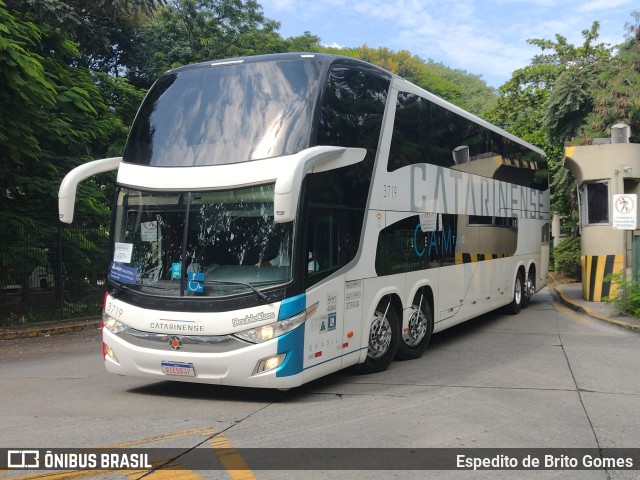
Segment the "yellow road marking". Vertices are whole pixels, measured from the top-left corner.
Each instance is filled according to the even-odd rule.
[[[197,473],[190,470],[178,470],[158,469],[153,471],[145,470],[116,470],[112,471],[100,470],[67,471],[42,473],[23,476],[6,477],[7,480],[35,480],[39,479],[54,480],[68,480],[97,477],[106,474],[120,474],[130,479],[137,479],[144,475],[144,479],[155,480],[175,479],[182,480],[200,480],[204,478]],[[229,440],[225,437],[220,435],[208,441],[232,480],[252,480],[256,479],[240,455],[234,448]],[[157,442],[192,435],[200,435],[209,437],[217,434],[217,430],[210,428],[201,428],[180,431],[117,444],[105,447],[105,449],[114,448],[124,448]],[[92,450],[83,450],[83,453],[90,453]],[[182,465],[172,462],[173,467]],[[1,472],[14,471],[12,470],[2,470]]]
[[[155,470],[150,472],[147,470],[85,470],[83,471],[68,471],[48,473],[16,477],[6,477],[6,480],[34,480],[38,479],[55,480],[68,480],[97,477],[104,475],[108,475],[119,474],[133,480],[140,478],[144,475],[144,479],[153,480],[164,480],[168,479],[189,480],[201,480],[205,478],[195,472],[188,470]]]
[[[209,444],[216,450],[216,454],[223,465],[233,480],[255,480],[256,478],[246,464],[244,460],[238,452],[233,447],[230,441],[225,436],[219,436],[209,440]]]
[[[104,448],[125,448],[138,445],[172,439],[186,436],[199,434],[204,436],[208,436],[216,434],[217,430],[209,428],[200,428],[198,429],[190,429],[156,436],[113,445]]]
[[[144,475],[144,480],[164,480],[168,479],[187,480],[200,480],[205,478],[195,472],[188,470],[156,470],[149,473],[147,470],[141,470],[135,471],[130,470],[126,471],[119,471],[116,473],[120,473],[133,480],[137,479]]]
[[[45,478],[48,480],[62,480],[82,478],[87,478],[98,475],[99,472],[86,470],[88,471],[61,472],[45,473],[24,476],[12,477],[4,477],[8,480],[32,480],[36,479]]]
[[[567,314],[580,321],[586,323],[593,324],[593,321],[586,317],[577,313],[573,310],[559,303],[553,303],[554,308],[559,312],[564,313],[562,314]]]

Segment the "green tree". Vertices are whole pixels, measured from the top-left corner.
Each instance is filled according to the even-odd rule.
[[[284,40],[278,32],[279,23],[264,16],[261,6],[255,0],[174,0],[158,9],[148,25],[144,26],[136,35],[134,46],[124,58],[130,81],[136,86],[148,88],[159,75],[172,68],[187,64],[217,59],[295,50],[311,50],[317,46],[319,39],[308,32],[300,36]]]
[[[591,111],[597,86],[596,80],[598,75],[609,65],[613,49],[609,45],[602,43],[594,44],[598,37],[599,22],[594,22],[590,30],[582,30],[584,41],[582,45],[578,47],[568,44],[564,37],[557,35],[557,42],[538,40],[536,44],[542,48],[553,49],[554,54],[539,57],[562,67],[554,82],[544,107],[544,126],[552,143],[561,143],[568,140],[578,133],[587,114]]]
[[[51,258],[59,252],[50,242],[56,238],[46,235],[47,226],[57,226],[57,191],[64,173],[90,158],[90,145],[105,140],[111,127],[111,112],[104,102],[91,74],[86,68],[75,65],[80,55],[76,45],[65,36],[60,29],[40,21],[32,12],[11,10],[0,0],[0,167],[3,173],[0,177],[0,211],[4,228],[9,232],[23,232],[20,244],[8,245],[8,238],[0,238],[1,284],[7,283],[11,274],[18,276],[12,279],[26,286],[28,275],[36,265],[59,265]],[[102,212],[106,210],[104,193],[98,182],[85,182],[81,187],[79,212]],[[57,271],[57,278],[61,278],[61,272]]]
[[[572,138],[579,132],[584,122],[585,117],[590,113],[593,107],[593,99],[597,86],[597,76],[602,68],[601,64],[578,64],[569,66],[557,78],[544,106],[544,114],[543,119],[545,128],[550,141],[555,144],[559,144]]]
[[[632,142],[636,143],[640,142],[640,10],[632,13],[635,22],[626,24],[627,32],[625,41],[619,48],[617,54],[598,74],[593,90],[591,111],[585,116],[583,129],[579,133],[576,143],[589,143],[592,138],[609,136],[611,126],[617,123],[626,123],[631,126]]]
[[[9,8],[16,11],[29,12],[33,17],[36,24],[45,24],[56,26],[66,38],[76,42],[79,52],[75,60],[78,64],[96,71],[107,72],[115,76],[121,75],[121,57],[132,48],[135,35],[141,25],[146,24],[157,8],[167,0],[5,0]]]
[[[543,52],[534,57],[530,65],[515,71],[510,79],[498,89],[498,100],[495,108],[489,116],[490,120],[516,135],[545,150],[548,156],[552,187],[551,198],[551,209],[569,220],[568,225],[577,222],[576,209],[575,182],[562,165],[564,154],[564,140],[575,132],[590,108],[592,87],[595,75],[610,58],[612,49],[608,44],[596,43],[599,36],[599,23],[594,21],[590,29],[582,31],[584,43],[577,47],[568,43],[565,37],[556,34],[555,40],[531,39],[527,43],[538,46]]]
[[[75,45],[61,34],[60,30],[45,24],[37,25],[31,15],[9,12],[0,0],[0,29],[4,35],[0,39],[0,163],[3,173],[0,183],[2,211],[15,213],[29,211],[55,211],[51,202],[56,196],[61,172],[87,158],[89,144],[103,136],[108,128],[104,119],[107,109],[88,69],[70,66],[79,53]],[[85,204],[90,210],[104,210],[102,197]]]
[[[131,123],[145,92],[130,85],[121,77],[126,71],[122,64],[123,53],[131,49],[135,33],[147,23],[157,7],[163,4],[166,0],[101,0],[89,2],[82,0],[6,0],[10,11],[16,12],[42,30],[48,32],[47,37],[58,37],[67,43],[67,53],[63,54],[57,50],[46,50],[47,45],[33,46],[35,53],[40,48],[42,57],[47,61],[57,61],[62,72],[67,66],[69,71],[81,76],[87,87],[77,86],[92,93],[86,104],[95,111],[86,110],[86,125],[94,129],[93,134],[83,139],[82,152],[71,165],[83,162],[90,158],[121,155]],[[100,186],[100,191],[110,193],[111,176],[90,180],[87,185],[91,187],[94,183]],[[57,149],[65,143],[64,135],[60,135],[58,147],[54,139],[52,148]],[[99,192],[95,191],[103,211],[105,203]],[[79,196],[81,213],[86,197]],[[39,156],[39,163],[46,162],[46,157]],[[47,76],[56,76],[47,69]],[[66,167],[59,172],[66,173]]]
[[[606,61],[611,55],[611,47],[603,43],[594,44],[598,37],[599,23],[595,21],[589,30],[581,31],[585,42],[578,47],[568,43],[566,38],[557,34],[555,41],[542,39],[529,39],[528,43],[538,46],[543,52],[532,59],[531,65],[515,71],[509,81],[499,88],[497,105],[491,115],[492,119],[513,133],[543,148],[547,145],[547,130],[550,125],[563,125],[562,116],[572,112],[572,106],[577,103],[571,101],[572,96],[579,99],[579,93],[566,95],[566,91],[560,90],[554,94],[554,88],[558,79],[568,71],[562,82],[571,85],[571,78],[585,72],[592,73],[596,66]],[[552,108],[563,104],[559,99],[569,98],[568,106],[558,110]],[[551,135],[556,140],[559,135]]]

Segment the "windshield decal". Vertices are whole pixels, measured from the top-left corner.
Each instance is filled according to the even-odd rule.
[[[188,274],[187,291],[195,293],[204,293],[204,285],[205,273],[196,273],[192,272]]]
[[[124,265],[118,262],[112,262],[110,266],[109,275],[111,279],[120,283],[127,284],[135,284],[137,280],[138,269]]]
[[[171,278],[172,280],[179,279],[181,278],[182,272],[182,263],[178,262],[173,262],[171,265]]]
[[[145,222],[141,224],[140,228],[141,240],[145,242],[152,242],[158,240],[158,221],[148,221],[150,222]]]
[[[125,243],[115,242],[114,257],[112,261],[122,263],[130,263],[131,261],[133,250],[133,244],[129,243]]]

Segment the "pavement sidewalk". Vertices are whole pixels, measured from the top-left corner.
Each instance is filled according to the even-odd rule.
[[[4,328],[0,328],[0,340],[10,340],[20,338],[28,338],[55,335],[99,328],[101,324],[101,317],[88,317],[69,320],[63,320],[48,322],[44,322],[20,326]]]
[[[582,299],[582,283],[559,283],[552,274],[549,274],[549,287],[553,290],[560,301],[570,308],[595,318],[635,332],[640,334],[640,320],[617,311],[613,305],[605,302],[590,302]],[[87,330],[100,327],[101,321],[99,317],[84,318],[52,322],[40,323],[30,325],[0,329],[0,340],[46,336]]]
[[[550,288],[554,290],[560,301],[567,306],[572,309],[586,314],[592,317],[618,326],[635,332],[640,334],[640,320],[636,318],[617,311],[613,305],[605,302],[592,302],[584,300],[582,296],[582,283],[555,283],[550,273]]]

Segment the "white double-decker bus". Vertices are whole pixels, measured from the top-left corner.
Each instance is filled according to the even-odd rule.
[[[209,62],[177,68],[161,76],[148,93],[136,117],[122,158],[98,160],[78,167],[66,176],[60,189],[60,220],[71,223],[77,183],[94,174],[117,169],[117,190],[111,230],[112,249],[103,317],[103,354],[107,371],[146,378],[287,389],[352,365],[364,374],[382,371],[395,359],[412,359],[423,355],[432,334],[503,305],[516,314],[546,282],[549,233],[549,197],[544,152],[385,70],[351,58],[320,54],[280,54]]]

